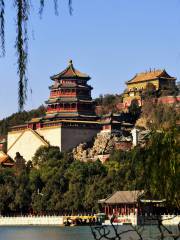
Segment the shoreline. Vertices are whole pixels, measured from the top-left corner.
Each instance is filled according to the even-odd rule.
[[[66,220],[67,222],[67,218],[80,217],[78,218],[82,218],[86,216],[30,216],[8,217],[0,216],[0,227],[11,226],[53,226],[62,227],[66,226],[65,223]],[[178,225],[180,221],[180,215],[162,215],[163,224],[166,225]],[[142,220],[141,224],[132,224],[135,225],[144,225]],[[78,226],[88,226],[88,224],[86,225],[75,225]],[[146,223],[147,225],[151,225],[151,223],[147,224],[147,221]],[[107,221],[106,219],[105,223]]]
[[[64,224],[64,216],[28,216],[10,217],[2,217],[1,215],[0,220],[0,226],[63,226]]]

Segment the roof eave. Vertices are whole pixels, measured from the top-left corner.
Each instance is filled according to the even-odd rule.
[[[74,76],[70,76],[66,77],[67,76],[62,76],[58,74],[59,75],[54,75],[49,78],[54,81],[57,79],[60,80],[66,80],[71,79],[75,80],[79,79],[84,80],[90,80],[91,78],[91,77],[87,75],[88,76],[77,76],[79,75]]]
[[[143,82],[151,81],[159,79],[161,77],[158,77],[150,79],[145,79],[138,81],[131,82],[134,80],[131,80],[125,83],[127,84],[131,84]]]

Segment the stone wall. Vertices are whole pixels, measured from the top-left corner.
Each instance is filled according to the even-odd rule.
[[[12,226],[23,225],[21,226],[28,225],[55,225],[59,226],[63,225],[63,216],[33,216],[9,217],[4,217],[0,216],[0,226]]]

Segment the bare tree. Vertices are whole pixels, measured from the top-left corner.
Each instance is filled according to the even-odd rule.
[[[156,227],[158,231],[157,233],[150,236],[145,235],[145,232],[146,226],[142,224],[143,225],[135,226],[131,225],[125,226],[114,225],[113,220],[111,220],[111,225],[107,226],[108,225],[96,226],[90,226],[92,234],[95,240],[123,240],[127,239],[132,240],[145,240],[149,239],[160,240],[171,239],[176,240],[180,239],[180,222],[177,226],[177,229],[173,231],[163,223],[161,216],[155,216],[154,218],[150,217],[149,220],[156,220],[156,225],[154,225],[154,229]],[[171,220],[171,218],[167,219],[165,220]]]

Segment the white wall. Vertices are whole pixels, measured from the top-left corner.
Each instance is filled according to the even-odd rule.
[[[8,150],[11,146],[17,139],[24,131],[25,130],[20,130],[22,131],[16,131],[8,132],[7,141],[7,148]]]
[[[63,216],[44,216],[38,217],[40,216],[35,217],[37,216],[17,217],[1,217],[0,215],[0,226],[4,226],[23,225],[63,225]]]
[[[178,226],[178,225],[180,222],[180,215],[162,215],[162,218],[163,222],[161,222],[165,225],[174,225]]]
[[[36,130],[40,135],[44,137],[44,138],[50,145],[55,146],[61,147],[61,126],[55,126],[57,127],[41,128]]]
[[[8,133],[8,152],[7,152],[10,157],[14,159],[16,152],[19,152],[24,158],[27,161],[32,159],[35,153],[40,146],[48,145],[49,142],[49,144],[53,146],[58,146],[60,149],[60,151],[66,151],[70,150],[78,145],[78,144],[92,140],[92,138],[96,136],[99,131],[98,129],[83,128],[73,127],[67,127],[55,126],[53,127],[41,128],[34,131],[30,129],[28,129],[16,132],[12,132]],[[47,142],[46,144],[43,140],[43,137],[46,142]]]
[[[13,159],[15,158],[16,154],[16,152],[19,152],[23,157],[26,161],[31,160],[37,150],[40,146],[43,146],[48,145],[43,142],[41,138],[35,135],[32,130],[28,129],[27,128],[19,138],[17,142],[16,140],[12,146],[8,149],[7,154]]]

